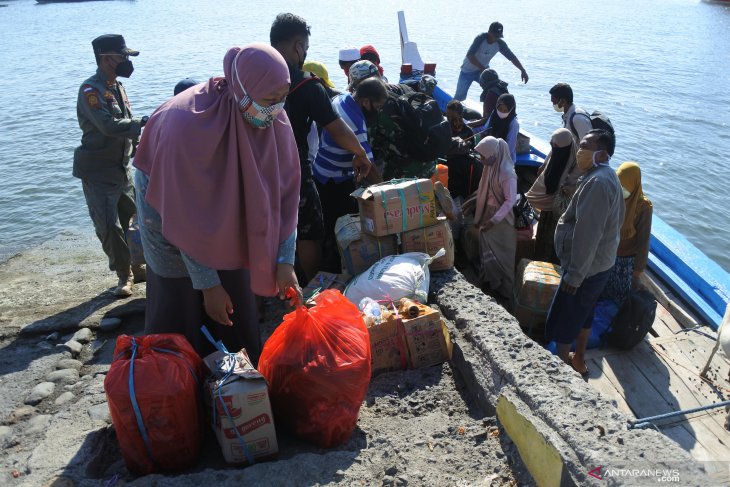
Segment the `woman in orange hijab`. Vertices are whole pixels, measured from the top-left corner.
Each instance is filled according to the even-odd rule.
[[[616,171],[622,186],[625,205],[625,217],[620,233],[620,242],[617,252],[616,262],[600,299],[610,299],[621,307],[633,288],[637,288],[640,283],[640,278],[647,265],[653,208],[651,202],[643,193],[641,181],[641,171],[639,165],[634,162],[623,162]]]

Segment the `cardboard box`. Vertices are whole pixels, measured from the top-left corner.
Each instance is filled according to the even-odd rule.
[[[368,327],[370,337],[371,353],[371,375],[374,376],[379,373],[395,370],[403,370],[407,368],[409,364],[409,358],[405,338],[405,332],[401,320],[392,319]]]
[[[560,266],[551,263],[534,261],[523,259],[518,265],[515,283],[515,316],[523,327],[532,329],[536,326],[544,323],[554,296],[558,289],[562,271]]]
[[[351,194],[358,202],[361,221],[362,231],[375,236],[381,236],[397,234],[405,231],[432,225],[437,223],[436,205],[432,182],[427,179],[411,179],[409,180],[394,180],[364,188],[360,188]]]
[[[440,312],[426,305],[418,304],[421,311],[418,317],[409,319],[402,319],[409,358],[409,368],[416,368],[439,364],[451,359],[453,348],[449,333],[442,319]]]
[[[347,274],[337,274],[320,271],[308,284],[302,291],[303,299],[307,301],[323,290],[330,289],[336,289],[343,293],[347,285],[351,279],[351,276]]]
[[[372,375],[382,372],[412,368],[416,368],[439,364],[451,359],[453,347],[448,330],[442,319],[440,312],[426,305],[418,303],[419,316],[412,318],[406,318],[402,313],[398,315],[388,312],[383,308],[383,321],[379,324],[368,324],[371,348],[371,370]]]
[[[439,218],[439,223],[431,226],[405,232],[401,236],[401,242],[403,253],[412,252],[423,252],[433,256],[443,247],[446,251],[446,255],[434,260],[429,266],[430,271],[441,271],[450,269],[454,267],[454,242],[450,226],[446,218]]]
[[[385,256],[398,254],[398,243],[395,235],[376,237],[361,231],[361,224],[359,215],[346,215],[338,218],[335,227],[335,233],[339,252],[341,257],[343,270],[347,270],[349,274],[355,276],[365,271],[376,262]]]
[[[268,393],[268,387],[265,379],[252,365],[244,349],[233,355],[217,351],[203,359],[212,374],[206,383],[205,391],[207,404],[216,406],[212,425],[226,462],[239,464],[248,463],[246,458],[239,434],[253,458],[257,460],[274,457],[278,451],[278,446]],[[232,373],[226,378],[227,372],[233,367]]]

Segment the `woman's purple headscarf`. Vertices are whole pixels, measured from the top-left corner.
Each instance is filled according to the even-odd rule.
[[[297,148],[287,115],[283,110],[270,128],[262,129],[252,127],[241,115],[236,100],[243,96],[233,71],[253,99],[260,100],[290,83],[289,70],[282,56],[272,47],[261,44],[230,48],[224,59],[224,78],[218,77],[183,92],[158,108],[146,125],[133,165],[150,177],[145,200],[161,214],[162,232],[166,239],[200,263],[217,270],[250,269],[252,290],[259,295],[276,294],[275,270],[278,245],[296,229],[300,184],[300,169]]]

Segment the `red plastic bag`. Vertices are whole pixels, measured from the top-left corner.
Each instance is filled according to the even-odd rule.
[[[282,425],[297,435],[325,448],[336,446],[350,437],[356,425],[359,409],[366,393],[370,377],[370,349],[369,334],[358,309],[337,290],[326,290],[313,299],[317,305],[310,309],[302,306],[285,316],[284,320],[265,344],[259,362],[259,370],[269,382],[271,399],[277,425]]]
[[[197,460],[200,449],[200,424],[199,385],[202,369],[202,361],[184,336],[179,334],[153,334],[139,337],[124,335],[118,337],[111,366],[104,382],[109,408],[122,454],[128,469],[136,474],[143,475],[155,472],[180,470],[188,467]]]

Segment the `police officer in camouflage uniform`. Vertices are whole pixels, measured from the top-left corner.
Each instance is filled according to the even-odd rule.
[[[77,102],[78,122],[83,133],[80,146],[74,151],[73,175],[81,179],[85,198],[96,233],[109,260],[109,268],[118,275],[118,284],[114,291],[115,296],[126,297],[131,296],[133,282],[139,282],[145,279],[145,268],[141,265],[132,268],[130,254],[125,235],[131,219],[136,210],[134,192],[128,164],[147,118],[133,118],[126,92],[117,77],[129,77],[134,69],[129,56],[137,56],[139,52],[127,48],[124,39],[121,35],[108,34],[97,37],[92,42],[98,70],[80,86]]]

